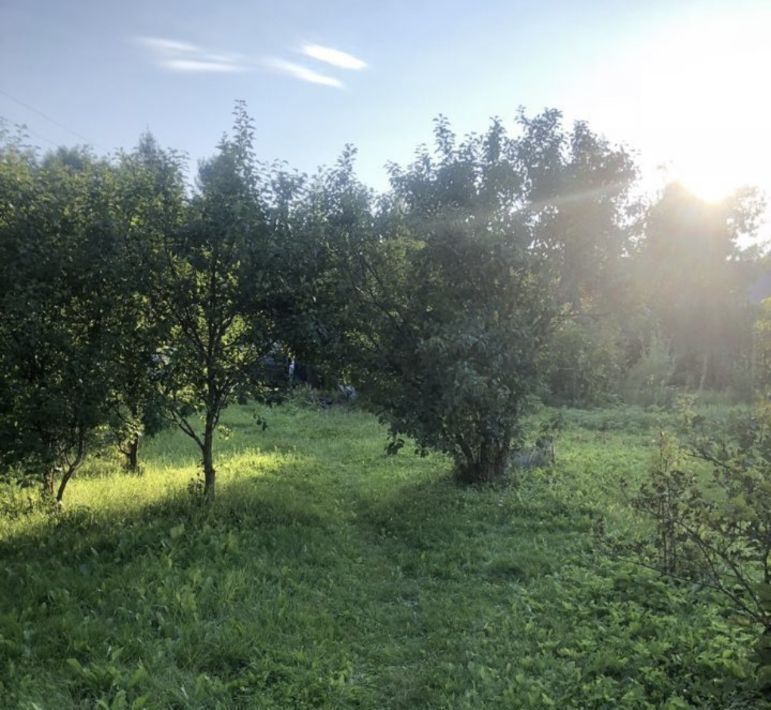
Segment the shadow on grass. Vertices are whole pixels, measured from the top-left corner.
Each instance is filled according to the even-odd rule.
[[[277,454],[256,471],[254,457],[268,455],[235,447],[220,457],[218,499],[208,508],[182,489],[158,502],[111,510],[76,507],[7,539],[0,546],[0,684],[7,706],[130,706],[145,696],[156,707],[460,707],[473,691],[467,706],[494,706],[507,691],[511,708],[533,682],[532,707],[539,707],[546,690],[567,706],[591,706],[590,689],[576,701],[577,681],[605,677],[604,645],[615,642],[612,658],[637,658],[629,677],[659,663],[660,650],[625,635],[642,617],[632,596],[619,606],[613,578],[592,575],[591,534],[595,511],[559,498],[545,476],[533,474],[516,486],[462,488],[455,485],[442,461],[384,460],[371,442],[362,444],[352,463],[339,462],[333,444],[320,444],[317,458],[294,450],[287,436],[272,439]],[[699,646],[686,639],[678,648],[685,667],[693,666]],[[669,641],[701,626],[686,619]],[[650,705],[663,706],[667,697],[650,691]],[[651,638],[665,631],[665,620],[651,628]],[[585,656],[600,669],[580,668]],[[560,577],[571,563],[576,573]]]

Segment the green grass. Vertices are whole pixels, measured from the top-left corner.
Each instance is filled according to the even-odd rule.
[[[645,412],[628,409],[565,413],[568,426],[557,445],[557,464],[551,470],[526,473],[519,484],[477,489],[459,488],[450,480],[450,464],[444,457],[384,456],[385,431],[372,417],[340,407],[324,411],[289,406],[267,412],[270,428],[261,433],[253,422],[254,407],[233,407],[224,418],[231,435],[217,444],[219,498],[208,510],[187,491],[197,474],[196,451],[182,434],[169,431],[144,445],[144,476],[120,474],[113,460],[95,458],[67,490],[65,513],[52,517],[38,512],[0,520],[0,707],[14,708],[125,707],[534,708],[761,708],[752,686],[751,633],[702,590],[673,586],[627,562],[608,558],[595,542],[600,525],[612,535],[631,535],[640,529],[619,492],[620,479],[639,480],[651,455],[656,421]]]

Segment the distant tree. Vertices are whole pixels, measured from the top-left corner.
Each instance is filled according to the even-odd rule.
[[[603,318],[577,313],[562,318],[554,330],[544,362],[545,376],[551,398],[555,403],[576,406],[586,406],[606,403],[618,394],[623,377],[626,357],[623,333],[610,314]]]
[[[521,111],[518,121],[522,134],[518,141],[518,159],[531,214],[535,248],[543,253],[555,275],[557,286],[555,297],[560,310],[558,327],[554,329],[547,359],[543,364],[552,398],[558,402],[582,405],[601,402],[616,393],[626,361],[625,324],[636,306],[627,262],[639,220],[638,207],[630,192],[638,174],[631,156],[621,147],[615,146],[592,132],[585,122],[576,122],[570,130],[563,127],[561,112],[549,110],[530,119]]]
[[[280,249],[283,267],[272,302],[276,323],[281,340],[298,360],[312,365],[322,381],[328,383],[350,380],[352,359],[350,354],[358,347],[362,313],[357,307],[357,288],[360,283],[356,276],[361,266],[359,256],[374,244],[373,192],[354,178],[355,148],[347,146],[333,168],[321,170],[310,180],[287,174],[279,175],[272,192],[277,198],[270,211],[272,228],[277,237],[276,246]]]
[[[271,309],[268,305],[277,268],[262,197],[259,170],[253,154],[253,128],[243,104],[236,105],[234,135],[222,139],[216,156],[200,165],[197,191],[187,208],[183,226],[162,233],[153,254],[154,283],[151,300],[155,316],[169,324],[170,341],[163,353],[163,381],[169,412],[180,428],[195,441],[201,451],[205,494],[210,499],[215,494],[214,437],[223,409],[239,395],[247,393],[257,398],[269,396],[266,358],[276,346]]]
[[[768,398],[771,388],[771,299],[767,298],[762,301],[757,310],[757,316],[753,326],[753,384],[757,390],[763,397]]]
[[[748,308],[746,290],[750,280],[751,264],[744,259],[737,241],[740,235],[753,234],[762,205],[754,191],[743,190],[717,203],[704,202],[676,183],[667,187],[658,201],[651,206],[646,217],[645,234],[638,261],[641,296],[654,312],[665,338],[671,343],[676,363],[676,375],[682,384],[703,388],[707,386],[719,387],[726,384],[731,370],[743,358],[749,366],[752,314]]]
[[[639,206],[630,193],[637,177],[637,169],[630,155],[623,147],[615,146],[593,132],[585,122],[577,121],[569,131],[563,127],[561,111],[550,109],[530,119],[521,111],[518,120],[523,135],[517,140],[517,157],[524,180],[523,188],[529,203],[528,209],[536,218],[534,233],[537,247],[546,253],[558,274],[557,300],[575,312],[607,311],[608,302],[616,302],[626,286],[623,259],[629,252],[639,216]]]

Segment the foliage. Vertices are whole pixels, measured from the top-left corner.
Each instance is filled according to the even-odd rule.
[[[619,391],[625,365],[625,356],[620,330],[609,320],[583,316],[567,319],[558,324],[553,333],[546,357],[547,379],[550,398],[557,403],[575,406],[588,406],[606,403],[616,397]]]
[[[96,429],[104,421],[106,400],[112,383],[111,359],[117,345],[112,306],[118,296],[113,289],[115,270],[115,243],[108,197],[114,179],[111,168],[84,151],[59,151],[39,161],[34,154],[18,152],[12,144],[0,153],[0,180],[3,199],[0,205],[0,324],[0,447],[6,465],[21,465],[39,476],[51,496],[57,482],[56,500],[61,501],[67,483],[82,464]]]
[[[181,429],[196,442],[201,452],[205,495],[210,498],[214,496],[216,476],[213,459],[213,443],[221,412],[229,403],[248,394],[259,399],[272,396],[266,359],[274,352],[274,326],[269,305],[275,273],[280,270],[275,262],[261,192],[259,169],[253,153],[253,127],[243,105],[237,103],[233,136],[222,138],[217,155],[199,167],[199,189],[187,207],[184,222],[178,229],[160,232],[149,253],[153,275],[151,299],[154,317],[169,324],[169,341],[162,355],[161,377],[168,410]],[[194,414],[203,413],[203,427],[199,430]]]
[[[771,632],[768,597],[771,592],[771,410],[764,406],[748,417],[737,419],[730,428],[724,421],[718,430],[702,417],[686,409],[686,421],[690,434],[685,449],[672,437],[662,433],[650,476],[633,500],[636,508],[652,518],[656,536],[653,546],[656,566],[669,576],[698,581],[726,596],[736,611],[761,628],[765,640]],[[703,481],[695,464],[688,465],[686,455],[713,468],[711,478]],[[761,682],[771,688],[771,670],[765,658],[765,668],[761,669]]]
[[[672,184],[666,188],[658,201],[651,205],[646,216],[645,239],[641,244],[637,266],[642,298],[652,309],[661,327],[663,336],[671,345],[675,357],[677,382],[690,387],[722,387],[729,384],[728,375],[738,360],[749,361],[751,317],[745,292],[753,272],[752,264],[746,260],[738,245],[739,235],[752,235],[757,228],[757,219],[762,210],[762,202],[753,191],[743,190],[717,203],[708,203],[697,198],[680,185]]]
[[[640,357],[627,371],[621,388],[625,401],[643,406],[665,406],[672,403],[674,395],[674,389],[671,385],[675,370],[675,363],[667,343],[658,334],[653,333],[643,348]]]
[[[753,383],[759,392],[767,396],[771,389],[771,299],[764,299],[760,305],[753,327],[753,368],[754,372]]]

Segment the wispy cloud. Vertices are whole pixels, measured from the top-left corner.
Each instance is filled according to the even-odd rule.
[[[336,67],[349,70],[359,70],[363,69],[368,65],[363,60],[355,56],[340,50],[316,44],[305,44],[301,49],[302,53],[309,57]]]
[[[338,88],[343,88],[344,84],[339,79],[310,69],[302,65],[276,58],[270,57],[264,60],[265,66],[280,73],[286,74],[302,81]]]
[[[230,73],[246,71],[249,67],[240,55],[216,53],[194,44],[174,39],[157,37],[138,37],[134,40],[149,50],[158,66],[170,71],[192,73]]]
[[[164,53],[197,53],[203,51],[196,45],[189,43],[166,38],[152,37],[137,37],[136,40],[139,43],[152,50]]]
[[[292,62],[278,57],[248,58],[238,54],[218,52],[202,46],[173,38],[149,36],[133,37],[134,42],[142,46],[157,66],[168,71],[182,73],[231,73],[262,70],[266,69],[305,82],[340,89],[344,88],[344,83],[337,77],[312,69],[304,64]],[[363,60],[342,51],[316,44],[304,44],[300,51],[307,57],[327,64],[339,69],[360,70],[367,66]]]
[[[229,73],[245,71],[246,67],[230,62],[210,61],[195,59],[169,59],[161,62],[160,66],[172,71],[195,73]]]

